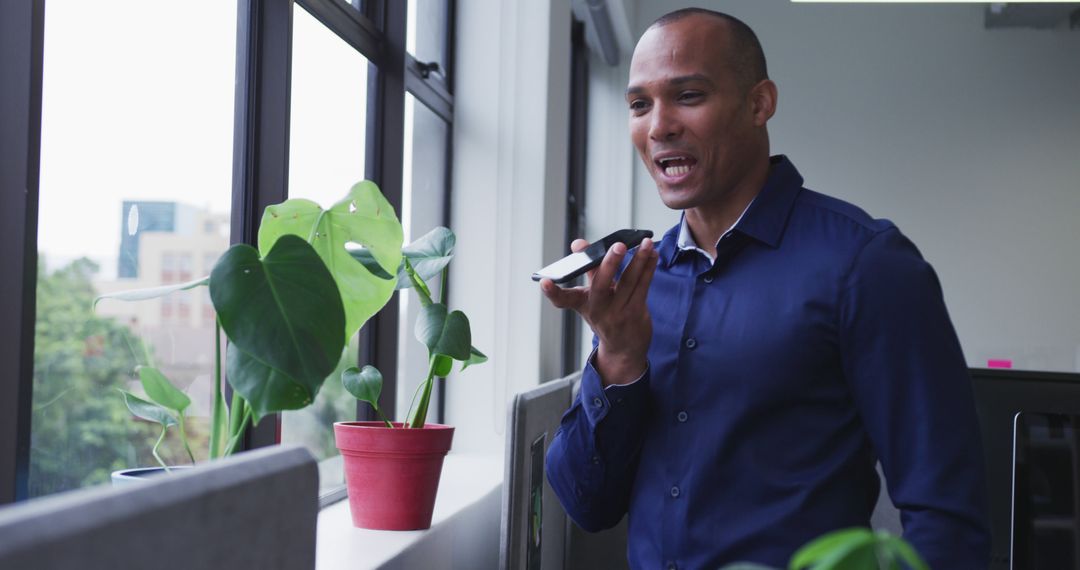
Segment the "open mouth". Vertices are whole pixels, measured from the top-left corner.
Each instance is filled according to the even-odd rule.
[[[697,163],[696,159],[688,155],[674,155],[661,158],[654,160],[657,166],[665,176],[674,178],[684,176],[690,173]]]

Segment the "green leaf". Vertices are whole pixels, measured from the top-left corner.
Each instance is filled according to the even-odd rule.
[[[166,408],[144,400],[125,390],[119,390],[123,396],[125,404],[131,413],[143,419],[161,424],[165,428],[179,424],[177,420]]]
[[[456,241],[456,237],[451,230],[441,226],[435,228],[402,249],[402,254],[410,263],[421,279],[426,281],[436,276],[451,261]],[[368,250],[362,249],[349,251],[353,257],[374,273],[378,273],[391,278],[381,265],[376,261]],[[405,289],[410,288],[414,285],[404,270],[403,261],[397,268],[397,289]]]
[[[866,528],[854,527],[830,532],[811,541],[796,551],[789,563],[788,570],[799,570],[813,565],[813,570],[827,570],[821,563],[845,556],[862,545],[868,545],[872,552],[874,537],[873,533]]]
[[[209,443],[211,459],[219,457],[228,434],[228,413],[225,404],[224,398],[219,391],[214,397],[211,424],[211,434]]]
[[[464,361],[470,359],[471,335],[467,317],[460,311],[454,311],[447,314],[447,307],[440,303],[435,303],[422,308],[416,322],[415,337],[427,346],[431,354],[441,354],[449,356],[457,360]]]
[[[93,308],[102,300],[107,299],[113,299],[125,301],[138,301],[161,297],[165,296],[178,291],[187,290],[200,286],[209,284],[209,277],[204,277],[199,279],[183,283],[166,285],[162,286],[108,293],[96,297],[93,302]]]
[[[396,268],[401,264],[403,232],[392,207],[373,182],[365,181],[353,186],[346,197],[325,210],[310,200],[294,199],[266,208],[258,236],[259,249],[264,256],[272,248],[277,239],[284,235],[295,235],[309,241],[333,276],[339,289],[346,316],[343,330],[345,339],[351,337],[365,322],[388,302],[394,290],[394,283],[387,271],[380,271],[381,275],[374,274],[371,268],[357,262],[346,248],[347,243],[361,244],[382,268]]]
[[[434,357],[433,373],[435,377],[442,377],[444,378],[450,374],[452,370],[454,360],[450,357],[442,354],[436,354]]]
[[[257,422],[266,415],[286,410],[302,409],[314,401],[321,383],[302,382],[281,371],[270,366],[230,343],[227,352],[227,378],[229,383],[246,401],[252,412],[253,420]],[[236,415],[237,411],[233,409],[232,414]]]
[[[899,537],[889,535],[883,536],[879,536],[879,541],[883,542],[886,548],[903,560],[913,570],[929,570],[929,566],[909,543]]]
[[[238,350],[230,350],[228,382],[252,405],[257,420],[267,413],[300,407],[301,402],[311,402],[325,379],[336,366],[345,342],[343,334],[345,318],[341,298],[333,279],[320,258],[309,244],[296,236],[286,235],[281,237],[265,257],[260,260],[256,249],[243,244],[234,245],[220,258],[211,275],[210,294],[222,328]],[[244,358],[232,353],[243,353]]]
[[[347,391],[359,400],[369,403],[378,410],[378,401],[383,383],[383,377],[378,369],[370,365],[365,365],[362,369],[354,366],[343,371],[341,376],[343,385]]]
[[[470,357],[463,362],[461,369],[463,371],[470,366],[487,362],[488,357],[474,347],[470,347]]]
[[[191,402],[190,398],[171,383],[158,369],[148,366],[137,366],[136,369],[143,387],[148,397],[155,403],[168,409],[176,411],[179,416],[185,409],[190,406]]]

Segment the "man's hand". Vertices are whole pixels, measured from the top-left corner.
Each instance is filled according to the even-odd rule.
[[[646,302],[648,290],[656,267],[658,256],[650,239],[645,239],[617,281],[615,276],[627,250],[625,244],[617,243],[609,249],[599,267],[588,273],[588,286],[562,289],[549,279],[541,279],[540,286],[545,295],[555,307],[572,309],[581,315],[599,339],[595,365],[604,385],[631,383],[642,375],[647,365],[646,357],[652,336],[651,320]],[[573,252],[583,251],[589,244],[584,239],[577,239],[570,245]]]

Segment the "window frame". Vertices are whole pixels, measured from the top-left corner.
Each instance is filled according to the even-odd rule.
[[[409,92],[448,123],[447,158],[452,157],[454,0],[442,0],[448,12],[445,50],[450,69],[440,74],[424,73],[421,65],[406,49],[407,3],[399,0],[370,0],[363,2],[363,10],[339,0],[238,0],[231,226],[230,243],[256,244],[259,223],[264,207],[288,199],[291,62],[293,10],[299,5],[369,60],[365,177],[377,183],[392,206],[400,210],[402,199],[405,92]],[[4,341],[0,347],[0,504],[28,498],[37,268],[37,241],[44,32],[44,0],[14,0],[0,3],[0,37],[4,38],[0,63],[0,147],[0,221],[12,230],[14,239],[0,240],[0,306],[8,315],[20,315],[1,324]],[[395,410],[397,361],[398,295],[362,328],[360,361],[380,367],[385,379],[380,405],[387,410]],[[280,440],[280,415],[266,417],[245,435],[243,449],[274,445]],[[449,222],[450,164],[448,159],[444,190],[445,222]],[[371,419],[368,406],[357,402],[357,419]],[[440,388],[438,409],[441,422],[444,396]]]

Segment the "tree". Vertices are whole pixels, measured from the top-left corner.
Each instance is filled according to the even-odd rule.
[[[157,426],[136,420],[126,408],[116,388],[125,388],[135,379],[134,370],[142,354],[137,337],[122,323],[95,315],[92,308],[96,294],[90,279],[99,269],[92,260],[81,258],[48,274],[41,263],[38,271],[29,488],[29,496],[38,496],[108,481],[112,470],[154,464],[149,452],[157,435]],[[172,444],[165,454],[181,464],[183,455]]]

